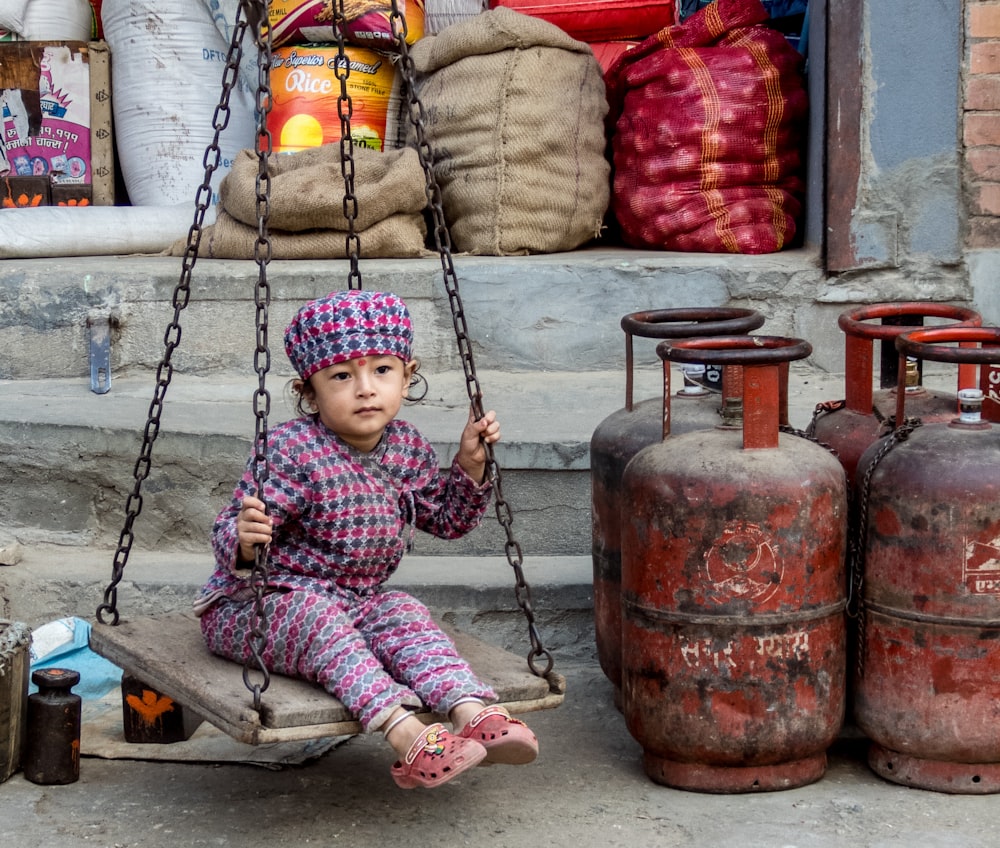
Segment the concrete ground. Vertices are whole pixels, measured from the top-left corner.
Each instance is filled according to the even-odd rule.
[[[574,659],[560,670],[568,677],[568,693],[562,707],[526,716],[540,740],[540,757],[532,765],[483,767],[435,790],[399,790],[388,775],[393,754],[379,737],[356,737],[307,764],[271,770],[256,766],[83,758],[78,782],[63,786],[39,786],[26,781],[20,772],[0,786],[0,845],[16,848],[176,848],[180,846],[230,846],[268,848],[281,845],[366,846],[493,846],[497,848],[609,846],[636,848],[896,848],[995,848],[1000,842],[1000,797],[949,795],[904,787],[884,781],[866,767],[863,740],[845,739],[833,746],[826,775],[813,785],[766,794],[716,795],[679,791],[650,782],[642,768],[640,746],[632,739],[612,701],[611,688],[594,661]]]

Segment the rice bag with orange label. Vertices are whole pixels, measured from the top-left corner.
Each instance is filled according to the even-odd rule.
[[[275,47],[290,44],[331,43],[336,41],[333,30],[334,14],[338,0],[270,0],[268,14],[272,30],[272,43]],[[344,0],[344,13],[346,21],[345,40],[354,45],[392,51],[395,41],[390,20],[392,7],[390,0]],[[406,24],[406,41],[410,45],[424,35],[424,0],[397,0],[397,7]]]

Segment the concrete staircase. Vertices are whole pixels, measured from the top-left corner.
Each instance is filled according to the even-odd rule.
[[[467,323],[486,405],[499,411],[504,433],[497,455],[540,626],[558,650],[591,651],[589,439],[598,423],[623,405],[625,377],[621,316],[638,309],[727,305],[757,307],[768,320],[758,333],[803,336],[815,346],[811,360],[793,365],[791,392],[792,425],[804,427],[816,401],[842,397],[842,338],[835,318],[848,304],[829,290],[815,254],[797,250],[765,257],[663,254],[613,248],[537,257],[454,257]],[[9,261],[0,268],[0,510],[4,518],[0,547],[15,564],[0,568],[0,616],[37,624],[65,614],[90,618],[109,579],[164,343],[180,269],[180,260],[156,256]],[[212,566],[206,538],[215,515],[230,495],[249,452],[253,431],[254,288],[258,271],[252,262],[198,260],[170,381],[119,603],[126,615],[185,606]],[[492,631],[495,642],[521,644],[523,630],[499,523],[491,520],[460,542],[442,542],[422,535],[394,581],[417,591],[457,624]],[[439,259],[432,255],[424,260],[362,260],[363,287],[393,290],[407,300],[416,324],[416,351],[428,382],[427,398],[403,411],[430,436],[443,459],[452,456],[468,402]],[[303,301],[347,285],[347,262],[273,262],[269,267],[272,425],[292,415],[285,387],[292,374],[281,344],[284,326]],[[636,400],[659,395],[661,379],[653,342],[637,340]],[[91,390],[91,341],[110,330],[110,390],[100,395]]]

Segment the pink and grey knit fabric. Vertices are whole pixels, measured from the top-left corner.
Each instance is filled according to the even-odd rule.
[[[349,290],[335,292],[305,304],[285,330],[285,350],[294,368],[303,380],[331,365],[364,356],[393,355],[405,361],[410,361],[413,338],[412,322],[405,302],[393,293]]]

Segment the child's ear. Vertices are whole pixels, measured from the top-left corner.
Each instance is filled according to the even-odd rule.
[[[414,359],[404,363],[404,372],[403,397],[408,397],[409,393],[409,389],[414,376],[419,366],[419,361]]]
[[[292,383],[292,391],[299,396],[304,408],[312,412],[318,411],[315,402],[315,392],[310,380],[295,379]]]

